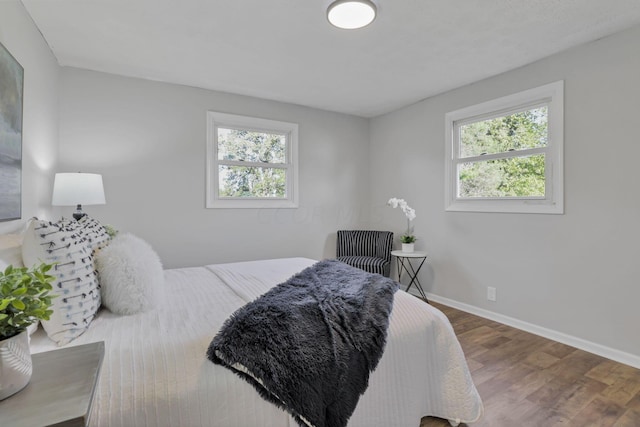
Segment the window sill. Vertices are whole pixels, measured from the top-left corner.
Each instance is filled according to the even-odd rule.
[[[298,203],[290,200],[259,200],[255,199],[241,200],[220,199],[216,200],[212,200],[207,202],[206,208],[211,209],[229,208],[230,209],[293,209],[298,208]]]
[[[449,203],[445,210],[449,212],[480,212],[503,213],[558,214],[564,214],[563,204],[545,200],[500,200],[490,199],[488,200],[456,200]]]

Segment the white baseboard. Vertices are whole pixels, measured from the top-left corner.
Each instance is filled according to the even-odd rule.
[[[441,304],[488,319],[549,339],[616,361],[631,366],[640,370],[640,356],[621,351],[560,332],[497,313],[474,306],[429,293],[427,293],[428,299]]]

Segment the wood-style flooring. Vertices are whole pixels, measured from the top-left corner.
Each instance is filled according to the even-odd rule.
[[[476,386],[483,400],[485,411],[482,419],[469,425],[473,427],[502,427],[605,426],[640,426],[640,370],[635,368],[483,318],[445,306],[432,303],[449,318],[462,346]],[[419,427],[449,427],[448,421],[431,417],[424,417]]]

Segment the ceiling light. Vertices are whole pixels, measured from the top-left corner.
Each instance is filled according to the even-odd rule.
[[[354,29],[361,28],[371,23],[376,18],[376,5],[370,0],[336,0],[331,3],[327,11],[327,17],[330,23],[338,28],[347,29]]]

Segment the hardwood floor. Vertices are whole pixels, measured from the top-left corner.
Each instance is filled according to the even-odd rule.
[[[469,426],[478,427],[528,426],[535,427],[572,426],[640,426],[640,370],[610,360],[578,349],[448,307],[432,303],[450,319],[462,346],[476,386],[483,400],[485,411],[483,418]],[[424,417],[419,427],[440,427],[449,426],[448,421],[430,417]]]

